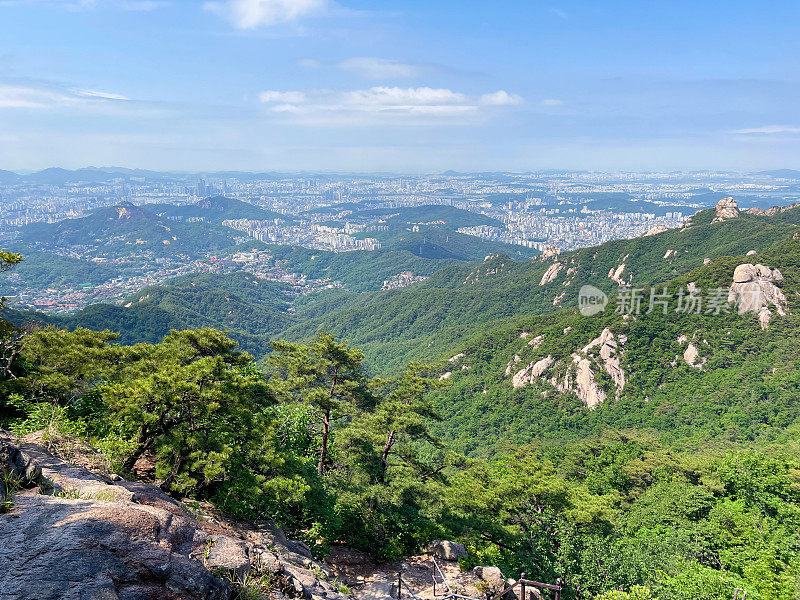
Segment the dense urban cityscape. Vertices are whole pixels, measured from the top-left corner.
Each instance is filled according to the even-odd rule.
[[[82,218],[100,208],[126,203],[141,207],[187,206],[214,195],[240,199],[276,214],[271,219],[231,218],[220,223],[240,245],[249,240],[337,253],[380,250],[394,209],[430,206],[448,206],[488,218],[487,224],[468,224],[455,229],[459,233],[495,242],[541,250],[550,247],[565,251],[676,227],[693,213],[727,195],[737,195],[741,207],[791,203],[800,197],[797,175],[777,172],[749,174],[721,172],[655,173],[544,172],[412,175],[257,174],[225,173],[198,175],[103,169],[68,171],[53,169],[23,176],[4,171],[0,186],[0,240],[12,245],[27,225]],[[12,274],[5,283],[12,304],[57,312],[70,312],[94,302],[117,302],[138,290],[190,273],[225,273],[240,267],[267,279],[289,283],[299,295],[342,283],[324,278],[314,281],[285,268],[266,251],[236,254],[211,252],[199,257],[180,254],[156,257],[151,250],[141,249],[135,247],[122,253],[91,245],[50,248],[51,253],[120,269],[119,273],[105,281],[53,288],[28,285],[19,274]],[[386,290],[424,281],[426,276],[399,270],[383,283]],[[171,221],[205,222],[205,215],[167,216]],[[440,223],[422,220],[406,229],[415,232]]]

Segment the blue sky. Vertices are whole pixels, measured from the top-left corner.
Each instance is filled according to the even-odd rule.
[[[551,168],[658,170],[724,168],[743,170],[800,166],[800,2],[568,1],[495,1],[217,0],[0,0],[0,169],[118,165],[166,170],[349,170],[354,171],[521,170]]]

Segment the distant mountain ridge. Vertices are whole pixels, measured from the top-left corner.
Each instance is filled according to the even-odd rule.
[[[146,208],[161,216],[185,219],[201,219],[214,224],[221,225],[223,221],[237,219],[268,220],[280,219],[289,222],[294,219],[281,214],[243,201],[235,198],[223,196],[211,196],[189,205],[159,204],[144,205]]]

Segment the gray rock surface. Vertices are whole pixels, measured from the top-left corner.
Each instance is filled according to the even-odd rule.
[[[455,561],[459,558],[467,555],[466,548],[461,544],[456,542],[445,540],[435,540],[428,545],[427,552],[432,555],[443,560],[451,561]]]
[[[720,199],[715,208],[715,216],[712,221],[712,223],[719,222],[738,217],[739,215],[738,203],[735,199],[731,197]]]
[[[227,600],[233,591],[226,577],[241,577],[254,567],[275,575],[276,595],[311,600],[348,600],[322,576],[305,543],[288,541],[281,530],[271,525],[238,531],[195,520],[178,502],[155,487],[138,482],[115,482],[60,460],[36,444],[21,441],[0,429],[0,467],[19,476],[25,489],[14,494],[12,510],[0,515],[0,600]]]
[[[739,264],[735,269],[733,275],[733,282],[729,290],[728,302],[737,304],[739,314],[744,314],[749,312],[757,314],[762,328],[766,329],[772,316],[772,308],[783,317],[787,308],[787,300],[781,289],[775,284],[783,282],[783,277],[779,270],[770,268],[760,264],[746,264]]]

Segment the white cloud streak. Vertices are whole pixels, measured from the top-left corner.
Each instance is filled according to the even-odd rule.
[[[286,91],[266,91],[259,95],[261,102],[267,105],[268,114],[289,120],[296,124],[315,125],[350,125],[400,122],[433,124],[442,123],[473,122],[491,108],[518,104],[523,100],[518,96],[500,91],[474,98],[449,89],[424,87],[410,88],[378,86],[367,89],[340,92],[325,90],[318,90],[310,92]]]
[[[800,134],[800,127],[787,125],[770,125],[754,128],[746,128],[732,131],[733,134],[742,135],[789,135]]]
[[[302,103],[306,101],[306,97],[305,93],[297,91],[267,91],[259,93],[259,101],[263,103]]]
[[[321,12],[328,6],[327,0],[226,0],[222,1],[210,1],[203,4],[204,9],[228,20],[238,29],[253,29],[264,26],[268,27],[293,21],[301,17]]]

